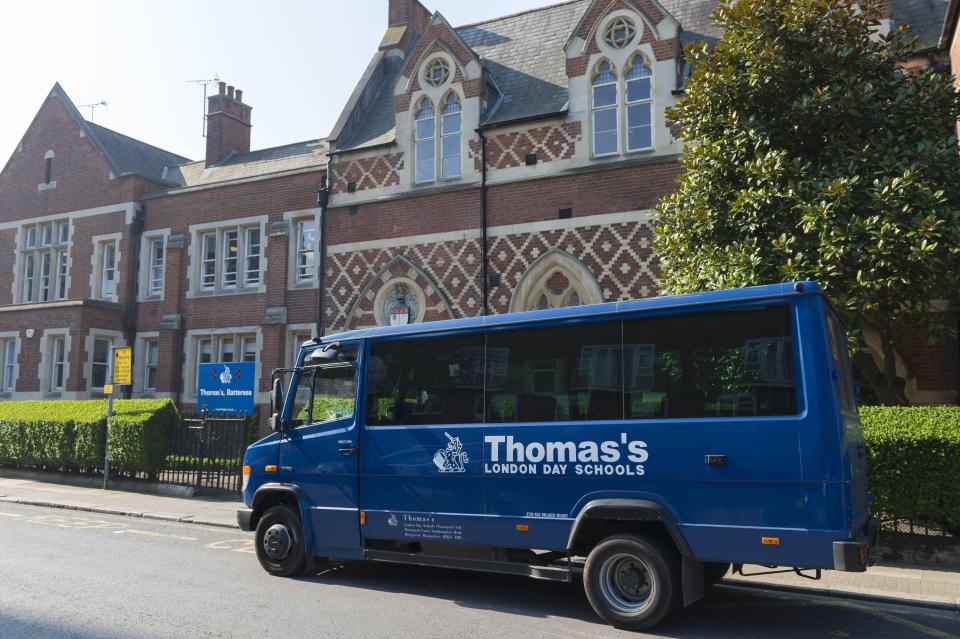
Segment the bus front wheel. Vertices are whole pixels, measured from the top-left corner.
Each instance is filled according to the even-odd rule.
[[[615,627],[632,630],[644,630],[656,625],[679,605],[680,578],[676,553],[657,540],[639,535],[616,535],[603,540],[588,555],[584,571],[584,585],[587,598],[597,614]]]
[[[260,518],[255,532],[255,545],[258,559],[262,567],[270,574],[287,577],[302,573],[306,566],[306,560],[302,529],[298,515],[288,504],[277,504],[266,510]]]

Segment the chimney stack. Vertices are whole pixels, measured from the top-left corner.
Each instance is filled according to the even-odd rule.
[[[219,81],[217,94],[208,97],[207,116],[206,166],[219,164],[232,155],[246,153],[250,151],[251,119],[251,107],[242,102],[243,91]]]
[[[381,44],[381,50],[398,47],[405,50],[418,36],[423,34],[431,18],[432,13],[417,0],[388,0],[388,30]]]

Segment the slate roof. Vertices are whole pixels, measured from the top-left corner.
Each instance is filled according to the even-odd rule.
[[[187,158],[140,141],[84,119],[78,109],[59,83],[55,83],[50,95],[58,97],[70,113],[83,132],[102,155],[115,176],[136,175],[155,181],[165,181],[163,175],[165,167],[191,161]]]
[[[495,124],[563,111],[568,100],[564,45],[589,5],[589,0],[574,1],[462,27],[456,29],[461,38],[480,56],[495,85],[502,93],[502,101],[483,124]]]
[[[501,100],[492,105],[481,124],[488,125],[544,116],[564,111],[568,102],[567,83],[563,46],[590,4],[590,0],[570,0],[562,3],[456,28],[457,34],[479,55],[493,86],[502,93]],[[393,88],[399,76],[396,72],[384,69],[378,77],[379,86],[364,89],[376,93],[371,99],[364,99],[348,108],[362,109],[364,113],[352,114],[347,134],[337,141],[337,150],[350,150],[393,142],[395,137],[395,115],[393,101]],[[918,38],[920,50],[936,47],[944,21],[948,0],[890,0],[894,26],[909,24],[911,32]],[[660,0],[661,5],[680,22],[683,30],[682,41],[719,39],[722,33],[712,19],[718,0]]]
[[[145,143],[92,122],[87,121],[88,134],[97,140],[103,153],[109,157],[117,175],[138,175],[148,179],[164,181],[164,168],[191,161],[187,158]]]
[[[207,167],[204,161],[192,162],[169,167],[165,174],[165,180],[186,188],[203,186],[269,175],[317,169],[326,165],[328,145],[324,139],[301,142],[234,155],[219,164]]]

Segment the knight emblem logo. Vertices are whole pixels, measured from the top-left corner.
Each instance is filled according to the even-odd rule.
[[[465,466],[469,461],[468,454],[463,450],[463,446],[459,438],[452,436],[445,431],[445,435],[449,441],[446,447],[437,451],[433,457],[433,461],[441,473],[460,473],[465,472]]]
[[[395,527],[399,524],[398,519],[394,513],[391,513],[387,521],[388,525],[392,527]]]

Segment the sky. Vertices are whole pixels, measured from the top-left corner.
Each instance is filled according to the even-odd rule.
[[[137,0],[18,0],[4,2],[0,36],[0,167],[7,161],[54,83],[58,81],[77,106],[107,101],[92,111],[96,123],[192,159],[203,159],[205,145],[202,135],[203,87],[190,81],[218,78],[244,91],[244,102],[253,107],[252,149],[263,148],[327,136],[379,44],[387,24],[387,0],[167,0],[160,2]],[[455,27],[550,4],[558,0],[422,0],[429,10],[438,10]],[[82,114],[90,120],[91,108],[80,108]]]

